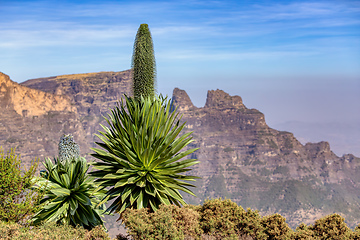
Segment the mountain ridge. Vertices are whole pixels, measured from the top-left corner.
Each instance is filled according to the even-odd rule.
[[[0,71],[0,102],[3,108],[8,108],[13,109],[16,113],[25,117],[28,116],[37,116],[42,115],[50,111],[63,111],[76,112],[76,108],[72,106],[69,99],[63,96],[51,94],[24,86],[10,80],[10,77]]]
[[[255,109],[247,109],[240,96],[231,96],[221,90],[209,90],[204,108],[195,107],[185,91],[175,87],[172,99],[173,104],[183,116],[182,120],[187,122],[185,131],[193,131],[194,141],[190,147],[201,147],[190,158],[199,158],[200,164],[194,166],[191,174],[203,177],[195,183],[199,187],[194,190],[199,198],[186,197],[188,202],[197,204],[209,197],[226,197],[230,198],[245,208],[259,209],[262,214],[280,213],[286,217],[291,226],[297,226],[301,221],[308,223],[335,210],[344,215],[350,226],[355,226],[360,216],[360,183],[360,159],[350,154],[338,157],[331,151],[329,143],[325,142],[301,144],[290,132],[276,130],[267,126],[264,114]],[[17,152],[22,153],[22,159],[28,164],[34,157],[52,157],[57,155],[57,143],[63,133],[72,133],[80,146],[81,155],[86,155],[90,161],[90,147],[95,146],[94,142],[99,140],[93,135],[101,129],[100,124],[106,124],[103,118],[124,94],[131,95],[131,70],[117,72],[105,72],[86,74],[75,74],[28,80],[20,85],[38,91],[38,95],[47,94],[51,96],[62,97],[64,103],[68,101],[76,110],[72,111],[49,109],[41,115],[26,116],[19,114],[13,109],[0,104],[0,108],[4,112],[0,116],[0,146],[6,148],[17,147]],[[5,89],[0,96],[8,94],[9,88]]]

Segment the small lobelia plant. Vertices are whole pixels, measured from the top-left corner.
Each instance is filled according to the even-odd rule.
[[[80,225],[87,229],[91,229],[98,225],[104,225],[101,216],[105,209],[105,204],[98,204],[104,196],[105,192],[94,183],[94,179],[86,174],[89,166],[85,158],[79,156],[79,147],[73,140],[72,135],[64,135],[61,139],[59,145],[59,156],[54,163],[47,157],[44,164],[46,170],[41,173],[42,177],[37,185],[40,190],[46,185],[45,195],[41,202],[45,205],[41,210],[37,212],[33,218],[33,224],[36,225],[42,222],[54,222],[64,224],[69,224],[75,226]]]

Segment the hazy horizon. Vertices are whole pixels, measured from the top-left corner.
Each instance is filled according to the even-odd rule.
[[[270,127],[293,121],[312,123],[347,123],[360,122],[360,1],[323,1],[319,0],[271,1],[203,1],[199,0],[179,1],[95,1],[73,1],[69,0],[57,2],[29,0],[25,1],[12,1],[2,0],[0,4],[0,53],[0,71],[10,76],[15,82],[22,82],[28,79],[61,75],[105,71],[122,71],[130,68],[133,44],[137,29],[141,23],[148,23],[153,37],[157,66],[158,92],[170,96],[175,87],[186,90],[194,104],[200,108],[205,104],[207,90],[221,89],[232,95],[240,95],[248,108],[255,108],[263,112]]]

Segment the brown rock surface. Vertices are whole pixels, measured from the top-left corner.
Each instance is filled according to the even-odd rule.
[[[201,161],[190,173],[203,178],[195,183],[199,187],[194,190],[199,198],[186,197],[190,203],[200,203],[205,199],[211,197],[228,197],[244,207],[258,209],[264,214],[277,212],[285,216],[293,228],[302,221],[309,223],[320,216],[334,212],[341,213],[351,226],[355,226],[360,218],[360,159],[350,154],[339,157],[332,152],[327,142],[302,144],[290,133],[272,129],[266,124],[264,115],[256,109],[247,109],[240,96],[232,96],[220,90],[209,91],[205,106],[201,108],[195,107],[184,90],[174,89],[173,103],[183,115],[183,121],[187,121],[186,131],[193,131],[194,141],[190,147],[201,147],[190,157],[197,158]],[[57,145],[62,133],[72,133],[76,142],[80,144],[81,156],[91,153],[90,149],[98,139],[93,135],[100,130],[100,123],[107,125],[102,117],[123,95],[131,93],[131,71],[67,75],[29,80],[19,85],[13,82],[6,76],[2,77],[0,83],[0,146],[7,150],[11,147],[17,147],[17,152],[22,154],[22,159],[27,163],[35,157],[53,157],[57,155]],[[22,93],[21,97],[13,93],[15,88]],[[28,110],[32,114],[24,117],[23,110]],[[32,100],[34,96],[43,97],[43,99]],[[69,108],[74,106],[76,110]]]
[[[231,96],[220,90],[208,91],[206,103],[203,108],[179,108],[183,116],[183,120],[187,122],[187,131],[193,131],[195,141],[191,147],[201,147],[192,157],[200,159],[200,163],[194,169],[192,173],[203,178],[196,183],[198,187],[195,191],[199,198],[188,197],[188,202],[199,203],[204,199],[210,197],[225,197],[230,198],[243,206],[259,209],[263,215],[278,212],[286,217],[290,225],[294,227],[302,221],[310,224],[320,215],[325,215],[334,212],[342,212],[348,221],[355,225],[360,214],[360,202],[358,196],[360,196],[360,159],[352,155],[346,155],[340,158],[331,151],[329,143],[325,142],[301,144],[292,133],[274,130],[267,125],[263,114],[257,110],[246,108],[239,96]],[[183,91],[176,89],[173,94],[173,99],[185,99],[185,104],[178,100],[175,105],[187,105],[188,100]],[[181,94],[181,98],[178,98],[177,94]]]
[[[101,129],[100,123],[105,124],[103,117],[108,111],[122,97],[124,93],[129,95],[131,91],[130,77],[131,71],[107,72],[67,75],[29,80],[20,84],[13,82],[6,74],[0,74],[0,145],[6,150],[17,147],[17,153],[21,153],[22,159],[28,165],[32,159],[38,157],[42,160],[46,157],[52,158],[58,154],[58,142],[63,134],[72,133],[76,142],[80,145],[81,155],[87,155],[91,152],[90,147],[95,146],[94,142],[97,138],[93,135]]]
[[[36,90],[16,83],[10,80],[9,76],[6,75],[0,72],[0,103],[3,108],[7,108],[12,109],[18,114],[22,116],[27,117],[38,116],[43,115],[50,111],[65,111],[76,112],[77,109],[73,106],[72,106],[68,97],[64,96],[55,95]]]

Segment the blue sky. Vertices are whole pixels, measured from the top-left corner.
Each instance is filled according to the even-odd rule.
[[[204,106],[207,89],[221,89],[233,95],[240,95],[248,108],[256,108],[263,112],[269,125],[295,120],[309,122],[327,121],[360,122],[360,1],[339,0],[335,1],[276,1],[272,0],[254,1],[204,1],[200,0],[178,1],[12,1],[0,0],[0,71],[10,76],[14,81],[21,82],[28,79],[66,74],[105,71],[119,71],[129,69],[131,64],[132,48],[137,29],[141,23],[148,23],[153,37],[157,63],[158,83],[158,92],[171,95],[174,87],[178,87],[187,91],[196,106]]]

